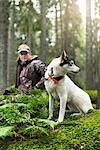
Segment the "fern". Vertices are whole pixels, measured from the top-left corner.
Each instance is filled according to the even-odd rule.
[[[55,123],[54,121],[45,119],[38,119],[37,118],[36,123],[38,126],[46,127],[50,127],[54,129]]]
[[[14,132],[16,133],[16,136],[30,135],[30,137],[36,134],[37,136],[39,133],[48,135],[48,132],[50,128],[53,128],[53,123],[49,121],[46,122],[46,119],[44,120],[40,120],[36,118],[46,118],[47,118],[48,112],[47,106],[48,102],[48,98],[47,94],[43,91],[35,89],[32,89],[31,92],[32,95],[11,95],[4,96],[0,95],[0,125],[3,126],[7,127],[10,126],[16,126],[16,128],[14,128]],[[7,133],[9,136],[8,132]]]
[[[8,126],[4,127],[0,126],[0,138],[2,138],[13,135],[13,132],[12,132],[14,128],[13,126]]]
[[[28,136],[32,137],[36,134],[40,134],[38,135],[42,134],[40,133],[48,135],[48,130],[45,128],[34,125],[30,126],[32,125],[28,126],[21,131],[22,134],[23,132],[23,135],[30,135]]]

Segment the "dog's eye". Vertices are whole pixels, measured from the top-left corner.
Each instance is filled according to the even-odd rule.
[[[74,61],[72,59],[71,62],[72,66],[74,63]]]
[[[71,66],[75,63],[74,62],[72,59],[69,64],[69,66]]]

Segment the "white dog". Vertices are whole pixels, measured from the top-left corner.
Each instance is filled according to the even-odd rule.
[[[48,65],[47,70],[45,74],[45,87],[49,95],[49,115],[48,119],[52,119],[53,115],[53,107],[54,99],[60,98],[60,109],[59,113],[58,122],[62,122],[64,118],[66,108],[66,104],[71,112],[75,112],[75,114],[87,113],[90,109],[93,109],[90,98],[89,97],[87,93],[86,93],[76,85],[73,82],[66,74],[69,72],[71,72],[75,73],[79,72],[80,68],[74,64],[73,60],[69,59],[69,58],[65,51],[63,51],[60,57],[53,59],[51,63]]]

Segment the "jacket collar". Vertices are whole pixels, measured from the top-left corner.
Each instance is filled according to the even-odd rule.
[[[29,64],[34,60],[37,60],[38,57],[37,56],[33,56],[31,60],[23,61],[20,60],[20,58],[18,59],[17,64],[19,66],[25,67]]]

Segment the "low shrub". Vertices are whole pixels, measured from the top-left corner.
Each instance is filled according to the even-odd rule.
[[[41,133],[49,134],[48,133],[42,124],[46,123],[45,124],[50,127],[52,123],[51,121],[47,122],[45,119],[48,115],[48,107],[47,109],[48,102],[48,98],[47,94],[43,91],[35,89],[32,89],[31,91],[31,95],[5,95],[7,96],[1,95],[0,98],[0,129],[1,127],[0,134],[0,138],[7,138],[5,137],[10,136],[17,137],[26,136],[30,134],[30,137],[36,135],[34,134],[38,132]],[[4,129],[10,129],[4,134],[2,134]],[[41,125],[39,123],[39,118],[43,118]],[[12,131],[10,127],[12,127],[13,126],[13,133],[12,135]],[[35,132],[32,131],[34,130]],[[10,133],[11,131],[11,135]],[[7,134],[8,133],[10,134]]]
[[[97,90],[86,90],[86,91],[89,95],[93,103],[96,103],[97,95]]]
[[[32,95],[10,95],[6,96],[2,95],[0,97],[0,150],[5,150],[3,149],[10,150],[40,150],[38,149],[45,150],[55,150],[65,150],[63,149],[70,150],[95,150],[93,149],[99,150],[100,148],[100,110],[98,110],[94,109],[94,111],[88,114],[79,116],[70,116],[70,114],[66,114],[63,122],[57,125],[56,125],[54,121],[51,121],[46,119],[48,115],[48,97],[45,91],[43,91],[35,89],[31,89],[28,93]],[[57,118],[58,116],[57,111],[59,107],[59,102],[55,100],[55,108],[54,117]]]

